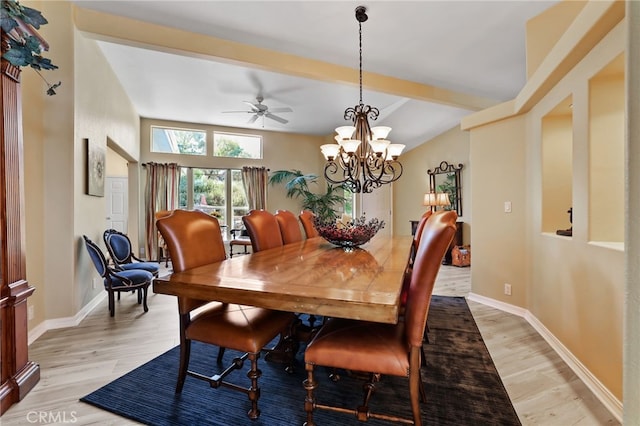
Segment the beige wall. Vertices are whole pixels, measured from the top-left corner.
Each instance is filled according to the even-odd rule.
[[[473,166],[470,175],[474,190],[470,205],[475,225],[471,234],[472,258],[472,292],[497,300],[523,307],[527,305],[526,244],[526,222],[530,208],[537,207],[528,205],[526,195],[526,172],[528,168],[525,152],[527,127],[523,117],[516,117],[474,129],[470,133],[470,162]],[[512,296],[504,296],[504,284],[510,284],[512,288]],[[511,202],[511,213],[504,213],[504,202]]]
[[[429,191],[429,177],[427,170],[436,168],[443,161],[453,164],[464,164],[461,172],[462,216],[458,219],[464,222],[463,237],[465,244],[469,243],[471,232],[471,214],[472,210],[471,201],[471,165],[469,159],[469,134],[457,126],[403,154],[400,158],[403,168],[403,175],[394,185],[394,200],[393,204],[394,224],[394,235],[410,235],[411,228],[409,220],[418,220],[428,208],[422,205],[424,194]]]
[[[107,147],[106,158],[106,171],[105,175],[108,177],[128,177],[129,172],[128,165],[128,161],[115,151],[111,148]]]
[[[620,55],[624,48],[624,32],[622,24],[616,27],[523,116],[506,119],[472,129],[470,161],[473,165],[472,180],[476,189],[472,204],[475,225],[472,240],[473,251],[472,288],[475,293],[524,308],[618,400],[622,400],[622,316],[624,296],[624,254],[620,248],[590,243],[588,235],[589,211],[589,79]],[[542,119],[569,96],[573,101],[572,187],[574,212],[573,236],[569,238],[541,232],[542,166]],[[502,213],[502,202],[508,199],[513,202],[513,214]],[[506,281],[512,285],[512,296],[503,295],[503,285]],[[479,197],[478,188],[492,188],[491,192]],[[623,204],[609,208],[623,210]]]
[[[34,319],[29,321],[29,331],[42,326],[45,321],[56,321],[58,326],[73,325],[79,312],[97,295],[104,291],[101,284],[94,290],[91,284],[97,275],[80,240],[83,233],[100,243],[104,226],[105,208],[104,198],[88,196],[85,189],[86,157],[85,137],[106,146],[107,136],[119,142],[135,159],[138,155],[139,119],[95,42],[86,39],[74,30],[72,19],[72,8],[68,2],[24,2],[41,11],[51,23],[42,27],[41,33],[51,46],[66,46],[49,51],[48,55],[60,69],[43,73],[50,82],[62,81],[55,96],[46,96],[43,81],[29,69],[23,70],[23,116],[28,117],[28,125],[24,126],[25,152],[26,233],[27,239],[27,278],[37,291],[28,301],[34,312]]]

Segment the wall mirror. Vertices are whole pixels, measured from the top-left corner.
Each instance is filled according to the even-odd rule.
[[[439,166],[432,170],[430,168],[427,172],[430,180],[430,192],[444,192],[448,194],[451,203],[450,206],[444,206],[444,210],[455,210],[459,216],[462,216],[462,203],[461,180],[461,171],[463,167],[463,164],[454,165],[442,160]]]

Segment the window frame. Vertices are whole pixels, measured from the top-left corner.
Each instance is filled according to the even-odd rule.
[[[260,160],[264,159],[264,143],[262,135],[246,133],[230,132],[219,131],[213,130],[212,141],[212,156],[215,158],[235,158],[239,159]],[[238,157],[230,156],[216,155],[216,135],[235,136],[245,137],[250,138],[254,138],[258,139],[259,143],[259,157]]]
[[[188,128],[167,126],[157,125],[150,125],[149,148],[149,152],[155,154],[185,155],[199,157],[207,157],[208,155],[207,143],[208,135],[208,131],[205,129]],[[204,134],[204,149],[203,153],[174,152],[158,151],[154,151],[154,129],[163,129],[186,132],[199,133]]]

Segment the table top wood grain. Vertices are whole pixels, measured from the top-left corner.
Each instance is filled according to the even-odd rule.
[[[388,323],[396,323],[398,319],[399,300],[403,277],[411,246],[412,237],[390,237],[379,235],[358,249],[348,253],[318,237],[272,249],[233,258],[155,279],[153,286],[155,293],[256,306],[272,309],[309,314],[365,320]]]

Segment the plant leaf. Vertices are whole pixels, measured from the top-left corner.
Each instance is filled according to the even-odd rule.
[[[40,11],[24,6],[22,6],[22,12],[23,14],[22,18],[24,22],[32,26],[36,29],[39,29],[41,25],[47,24],[48,22],[42,15]]]

